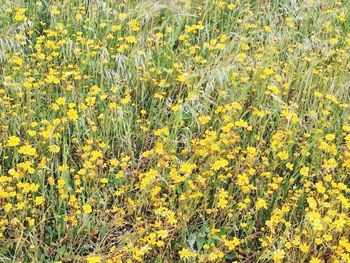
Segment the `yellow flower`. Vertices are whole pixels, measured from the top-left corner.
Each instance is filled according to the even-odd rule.
[[[190,249],[183,248],[179,253],[181,259],[183,258],[187,258],[196,256],[196,252],[194,250],[190,250]]]
[[[56,145],[50,145],[49,147],[49,151],[52,153],[58,153],[60,151],[60,147]]]
[[[20,148],[18,152],[25,155],[34,156],[36,153],[36,149],[30,145],[26,145],[21,147]]]
[[[125,40],[129,43],[135,43],[136,41],[136,40],[135,36],[129,36],[125,37]]]
[[[87,97],[85,100],[87,105],[91,107],[95,105],[96,99],[96,97]]]
[[[35,205],[39,205],[43,204],[45,200],[44,197],[40,196],[38,197],[36,197],[34,203],[35,201]]]
[[[313,257],[310,261],[310,263],[320,263],[323,262],[319,259],[315,257]]]
[[[292,171],[294,166],[292,163],[288,162],[286,165],[287,168]]]
[[[120,13],[118,16],[119,20],[124,20],[127,16],[127,14],[125,13]]]
[[[338,15],[338,19],[342,22],[345,22],[346,20],[346,14],[343,12],[342,12]]]
[[[76,121],[78,118],[78,114],[76,110],[72,109],[68,110],[67,114],[69,119],[73,121]]]
[[[283,152],[280,152],[277,154],[280,159],[283,160],[287,160],[289,156],[289,154],[285,151],[281,151]]]
[[[112,28],[113,33],[114,32],[120,30],[122,27],[119,25],[113,25]]]
[[[180,108],[180,105],[175,105],[171,108],[172,110],[172,111],[176,112],[180,110],[181,106]]]
[[[100,263],[102,259],[101,256],[97,256],[89,255],[88,257],[87,255],[86,261],[87,259],[87,263]]]
[[[234,250],[236,246],[238,246],[240,242],[238,238],[235,237],[231,240],[225,240],[224,242],[225,246],[229,249],[228,250],[232,251]]]
[[[204,115],[199,117],[198,116],[198,120],[201,125],[205,125],[206,124],[211,120],[210,116]]]
[[[335,139],[335,135],[333,134],[327,134],[325,137],[327,141],[333,141]]]
[[[7,203],[4,207],[4,211],[8,213],[12,208],[14,206],[10,203]]]
[[[229,196],[229,193],[222,188],[221,190],[220,188],[219,197],[218,205],[217,203],[218,208],[222,208],[222,209],[226,208],[227,204],[228,204],[228,200],[227,200]]]
[[[26,12],[26,8],[19,8],[16,13],[15,15],[15,19],[16,21],[21,22],[25,20],[26,19],[25,12]]]
[[[273,261],[277,263],[279,262],[283,262],[282,261],[285,256],[285,252],[283,250],[279,249],[277,250],[276,250],[273,256]]]
[[[303,176],[308,176],[309,172],[309,168],[305,166],[300,169],[300,174]]]
[[[108,179],[106,178],[101,178],[100,181],[102,184],[107,184],[108,183]]]
[[[257,210],[266,209],[268,208],[266,203],[264,199],[260,198],[259,197],[256,203],[256,208]]]
[[[265,32],[269,32],[268,33],[272,31],[270,27],[271,26],[265,26],[264,28]]]
[[[7,145],[7,146],[12,147],[18,146],[20,142],[20,138],[16,136],[11,136],[8,138]]]
[[[60,105],[64,105],[66,103],[66,99],[64,97],[60,97],[56,100],[56,104]]]
[[[131,29],[135,32],[139,31],[140,27],[139,26],[139,22],[136,20],[132,20],[130,23],[130,25]]]
[[[228,162],[226,159],[221,158],[218,160],[216,160],[212,166],[212,168],[214,171],[218,171],[219,169],[227,167],[229,163]]]
[[[244,128],[248,128],[248,123],[242,119],[239,120],[235,122],[235,126]]]
[[[89,214],[92,213],[92,207],[88,204],[86,204],[82,206],[83,211],[85,214]]]
[[[158,172],[156,170],[152,169],[140,175],[140,187],[141,189],[145,189],[147,186],[154,182],[158,175]]]
[[[229,10],[233,10],[235,6],[235,4],[231,3],[227,5],[227,7]]]
[[[270,68],[266,68],[268,67],[264,68],[263,73],[264,71],[264,74],[268,76],[273,74],[274,72],[274,70]]]
[[[187,162],[185,162],[181,164],[180,168],[180,172],[188,174],[190,174],[193,172],[191,171],[197,168],[197,166],[198,165]]]
[[[337,44],[339,40],[337,37],[332,38],[330,39],[330,43],[333,45]]]
[[[303,243],[299,246],[300,250],[304,253],[307,253],[309,250],[309,245],[307,243]]]

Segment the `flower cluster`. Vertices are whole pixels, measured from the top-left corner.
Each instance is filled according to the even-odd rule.
[[[350,23],[349,6],[342,0],[268,1],[209,0],[205,1],[62,1],[3,1],[0,6],[0,138],[0,256],[7,262],[276,262],[350,262],[350,116],[349,111]]]

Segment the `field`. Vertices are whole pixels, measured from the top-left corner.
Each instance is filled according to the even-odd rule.
[[[146,1],[124,0],[62,0],[58,1],[2,0],[0,4],[0,262],[86,262],[90,263],[139,262],[273,262],[350,263],[350,1],[330,0],[174,0]]]

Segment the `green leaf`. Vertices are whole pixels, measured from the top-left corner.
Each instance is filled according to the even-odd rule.
[[[64,245],[58,249],[55,257],[55,260],[58,260],[62,255],[63,257],[63,255],[66,251],[66,247],[67,249],[66,245]]]
[[[109,229],[108,225],[105,225],[101,227],[99,235],[101,240],[102,239],[107,235],[107,234],[109,230]]]
[[[206,240],[207,239],[203,236],[199,237],[197,237],[196,242],[196,244],[197,250],[201,250]]]

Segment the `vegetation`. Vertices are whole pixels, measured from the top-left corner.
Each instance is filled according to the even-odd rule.
[[[0,8],[0,262],[311,262],[350,262],[350,117],[349,113],[350,93],[350,2],[330,0],[324,1],[251,0],[157,1],[113,0],[9,1],[1,0]]]

